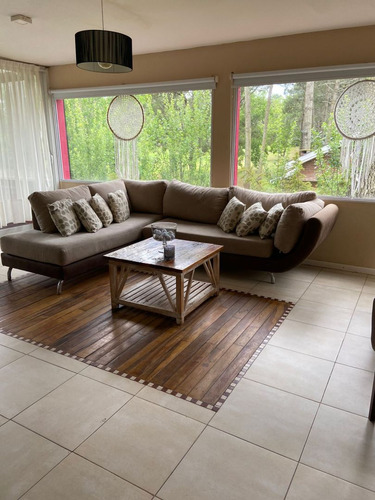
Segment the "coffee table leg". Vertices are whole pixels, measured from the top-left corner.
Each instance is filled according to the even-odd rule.
[[[119,308],[119,303],[118,301],[119,295],[117,294],[118,290],[118,271],[117,264],[113,262],[109,262],[109,277],[110,283],[111,301],[111,305],[113,310]]]
[[[177,324],[183,324],[184,322],[184,275],[180,274],[176,276],[176,311],[177,315],[176,320]]]
[[[219,292],[219,288],[220,272],[220,253],[219,253],[213,257],[213,268],[214,284],[216,292],[216,296]]]

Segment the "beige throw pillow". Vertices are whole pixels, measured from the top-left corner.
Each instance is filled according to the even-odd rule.
[[[257,202],[250,206],[243,214],[236,228],[236,232],[237,236],[243,237],[255,232],[260,226],[266,218],[268,213],[267,211],[263,209],[261,202]]]
[[[275,232],[277,225],[284,210],[282,204],[278,203],[269,210],[266,218],[261,225],[259,229],[259,235],[262,240],[269,237]]]
[[[89,202],[92,208],[102,223],[103,227],[108,227],[113,221],[113,216],[111,211],[109,207],[105,201],[102,196],[97,193],[91,198]]]
[[[93,233],[97,231],[103,227],[103,225],[99,218],[95,212],[89,204],[87,200],[81,199],[73,202],[73,207],[80,221],[87,231]]]
[[[130,212],[129,206],[125,192],[121,190],[117,190],[116,192],[108,194],[108,204],[111,210],[113,217],[114,222],[122,222],[129,218]]]
[[[234,231],[235,228],[243,213],[245,209],[245,204],[241,202],[234,196],[227,204],[221,215],[219,220],[217,224],[224,232],[228,233]]]
[[[79,231],[81,227],[81,224],[74,210],[73,205],[73,201],[70,199],[65,199],[59,200],[51,204],[48,204],[48,210],[51,217],[56,227],[62,236],[69,236]]]

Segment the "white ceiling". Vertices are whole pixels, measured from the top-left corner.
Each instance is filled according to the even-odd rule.
[[[133,39],[133,54],[140,54],[179,49],[322,30],[375,24],[375,0],[103,0],[105,29],[126,34]],[[77,31],[89,29],[101,29],[101,0],[0,0],[0,57],[48,66],[75,63],[74,35]],[[32,17],[32,24],[23,26],[10,22],[10,15],[21,14]]]

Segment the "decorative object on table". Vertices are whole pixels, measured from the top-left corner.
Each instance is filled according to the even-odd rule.
[[[343,170],[349,175],[351,175],[351,197],[358,197],[375,196],[374,184],[375,176],[375,80],[362,80],[351,85],[346,89],[337,100],[334,112],[334,117],[337,128],[343,137],[341,148],[341,161]]]
[[[135,139],[142,131],[144,123],[144,112],[141,103],[133,95],[121,95],[114,98],[109,105],[107,113],[107,122],[110,129],[117,139],[128,141]]]
[[[112,73],[126,73],[132,71],[133,67],[132,58],[132,39],[128,36],[120,33],[104,30],[103,0],[101,0],[102,20],[102,30],[86,30],[75,33],[76,59],[76,65],[81,69],[97,72]]]
[[[164,222],[160,222],[151,224],[152,235],[155,240],[162,242],[163,246],[164,259],[168,261],[174,259],[175,255],[175,247],[169,243],[175,239],[176,235],[177,227],[177,223]]]
[[[173,261],[175,257],[175,246],[173,245],[168,245],[168,244],[164,246],[164,260],[167,261]]]

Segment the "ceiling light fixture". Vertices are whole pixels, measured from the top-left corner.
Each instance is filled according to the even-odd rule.
[[[11,22],[14,22],[21,25],[32,24],[32,18],[29,17],[21,14],[16,14],[18,15],[12,15],[11,18]]]
[[[133,67],[132,60],[132,39],[128,36],[120,33],[104,30],[103,0],[101,0],[102,20],[102,30],[86,30],[75,33],[76,57],[76,63],[79,68],[89,71],[111,73],[124,73],[132,71]]]

